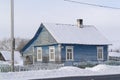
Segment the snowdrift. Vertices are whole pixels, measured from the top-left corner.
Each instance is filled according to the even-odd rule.
[[[103,75],[116,74],[120,74],[120,66],[116,66],[102,65],[98,65],[92,68],[81,69],[76,67],[72,67],[68,66],[57,69],[51,70],[46,70],[32,71],[16,72],[0,73],[0,80],[21,80],[36,79],[51,78],[62,77],[77,76],[86,76],[99,75]]]

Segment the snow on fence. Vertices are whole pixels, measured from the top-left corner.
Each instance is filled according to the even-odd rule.
[[[23,71],[37,70],[44,70],[57,69],[64,66],[64,64],[60,64],[50,63],[39,63],[30,65],[20,66],[15,66],[14,68],[16,72]],[[11,70],[11,66],[9,65],[0,65],[0,72],[10,72]]]
[[[11,71],[11,69],[10,65],[7,65],[3,64],[5,65],[0,65],[0,72],[7,72]]]
[[[22,66],[15,66],[15,68],[14,68],[16,72],[23,71],[39,70],[46,70],[57,69],[64,66],[64,64],[49,63],[48,63],[36,63],[34,64]],[[94,62],[81,62],[73,63],[73,66],[76,66],[82,68],[88,67],[92,67],[99,64],[115,65],[120,65],[120,61],[108,61],[100,63]],[[10,72],[11,70],[11,65],[9,64],[0,64],[0,72]]]
[[[64,64],[60,64],[50,63],[35,63],[37,64],[27,65],[21,68],[21,71],[25,71],[34,70],[44,70],[57,69],[64,66]]]

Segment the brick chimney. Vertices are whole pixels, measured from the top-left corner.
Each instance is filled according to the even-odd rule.
[[[83,28],[83,19],[77,19],[77,25],[79,28]]]

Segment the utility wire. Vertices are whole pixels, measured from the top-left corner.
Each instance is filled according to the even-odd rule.
[[[116,9],[120,9],[120,8],[116,7],[107,6],[101,5],[93,4],[82,2],[75,1],[71,0],[63,0],[65,1],[75,3],[79,3],[80,4],[93,6],[106,8]]]

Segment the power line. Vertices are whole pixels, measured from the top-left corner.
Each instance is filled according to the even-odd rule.
[[[85,3],[86,2],[81,2],[70,0],[63,0],[65,1],[75,3],[79,3],[80,4],[93,6],[106,8],[116,9],[120,9],[120,8],[116,7],[107,6],[95,4]]]

